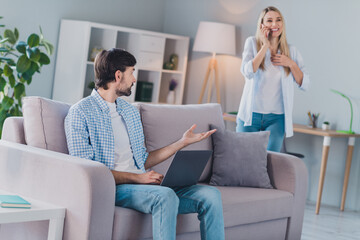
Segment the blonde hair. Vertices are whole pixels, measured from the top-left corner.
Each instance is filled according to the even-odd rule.
[[[267,13],[271,11],[277,12],[280,16],[283,23],[283,29],[281,34],[279,37],[278,45],[277,50],[280,50],[280,53],[290,58],[290,53],[288,45],[286,38],[285,23],[283,16],[280,11],[276,8],[272,6],[269,6],[262,11],[258,19],[256,35],[255,34],[257,46],[257,51],[260,51],[262,44],[261,39],[260,41],[261,27],[262,23],[263,25],[264,18]],[[260,69],[265,70],[265,59],[263,59],[260,65]],[[287,75],[289,75],[290,71],[290,67],[284,67],[284,69]]]

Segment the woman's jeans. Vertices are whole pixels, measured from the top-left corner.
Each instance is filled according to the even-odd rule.
[[[153,239],[160,240],[175,240],[176,236],[176,226],[177,214],[198,213],[198,218],[200,222],[201,239],[206,240],[221,240],[225,239],[224,232],[223,211],[222,206],[221,195],[218,189],[210,186],[196,185],[185,187],[180,187],[170,188],[157,185],[122,184],[116,186],[116,205],[119,206],[134,209],[141,212],[152,214],[152,219]]]
[[[270,131],[270,135],[267,150],[278,152],[281,150],[284,138],[285,130],[285,125],[284,114],[262,114],[254,112],[252,116],[252,126],[244,126],[244,122],[237,117],[237,123],[236,132],[251,132],[266,131]]]

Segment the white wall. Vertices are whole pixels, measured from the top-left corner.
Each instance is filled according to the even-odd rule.
[[[165,32],[187,35],[191,37],[191,47],[200,21],[215,21],[233,24],[237,26],[237,56],[219,56],[218,59],[222,85],[222,106],[225,111],[236,111],[241,97],[244,80],[239,71],[244,41],[247,37],[255,34],[257,18],[262,9],[269,5],[273,5],[279,8],[282,12],[286,21],[288,41],[299,49],[302,54],[312,81],[310,90],[306,92],[295,90],[294,122],[298,123],[307,124],[307,111],[320,112],[320,122],[327,120],[338,129],[348,129],[350,110],[346,100],[330,92],[331,87],[347,94],[352,97],[355,111],[353,130],[360,132],[359,124],[360,120],[359,108],[360,102],[360,78],[358,72],[360,48],[359,42],[360,34],[356,27],[360,25],[360,2],[355,0],[336,1],[332,0],[305,0],[301,1],[289,0],[270,1],[248,0],[167,0],[164,28]],[[322,203],[335,206],[340,206],[346,154],[347,139],[332,139],[322,199]],[[306,156],[304,160],[309,170],[310,179],[308,200],[316,202],[322,144],[322,138],[300,134],[296,134],[286,142],[288,150],[302,153]],[[194,52],[190,51],[189,64],[185,97],[185,103],[196,103],[198,98],[210,54]],[[356,141],[346,203],[346,208],[360,210],[360,140]],[[235,129],[235,124],[229,124],[228,128]]]

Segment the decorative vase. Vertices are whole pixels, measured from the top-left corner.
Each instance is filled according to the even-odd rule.
[[[98,53],[99,53],[104,49],[101,47],[95,46],[92,50],[90,57],[90,60],[93,61],[94,61]]]
[[[175,92],[174,90],[170,90],[167,97],[167,103],[170,104],[175,104],[175,100],[176,100],[175,96]]]
[[[174,64],[173,65],[172,71],[173,70],[177,70],[178,64],[178,55],[176,54],[171,54],[170,59],[170,63]]]

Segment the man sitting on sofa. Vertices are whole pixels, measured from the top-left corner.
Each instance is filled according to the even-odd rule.
[[[151,213],[153,221],[153,238],[166,240],[175,239],[176,233],[176,222],[177,214],[197,213],[200,223],[201,239],[224,239],[224,228],[221,196],[219,191],[214,187],[197,185],[186,187],[171,188],[159,186],[164,176],[154,171],[144,171],[162,162],[179,150],[188,145],[202,140],[210,136],[214,131],[194,134],[195,125],[186,131],[180,140],[160,149],[147,153],[144,143],[144,135],[140,115],[138,109],[120,98],[120,96],[129,96],[133,85],[136,81],[133,75],[136,60],[132,54],[120,49],[112,49],[108,51],[104,50],[96,57],[94,66],[96,87],[90,96],[83,99],[71,107],[65,121],[65,128],[68,148],[71,155],[101,162],[111,170],[116,183],[116,205],[137,210],[144,213]]]

